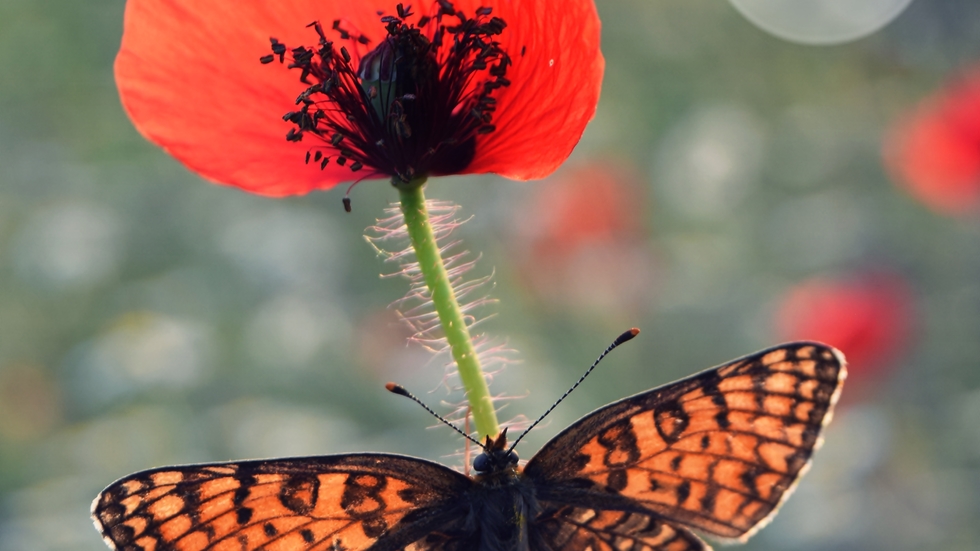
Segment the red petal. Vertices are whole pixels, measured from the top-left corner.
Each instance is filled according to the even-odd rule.
[[[262,194],[276,196],[304,193],[354,179],[349,168],[328,165],[322,172],[317,163],[303,164],[303,159],[312,142],[287,142],[285,138],[290,126],[279,118],[293,107],[296,96],[306,88],[295,73],[277,62],[262,66],[258,58],[271,53],[269,38],[274,37],[290,46],[316,44],[316,34],[305,26],[317,19],[329,25],[343,13],[350,25],[377,41],[383,31],[375,11],[387,2],[331,0],[296,0],[268,2],[247,2],[239,0],[129,0],[126,7],[123,39],[115,65],[115,74],[123,105],[141,133],[206,178]]]
[[[600,22],[592,0],[542,0],[515,2],[467,0],[455,2],[471,16],[479,5],[494,6],[493,15],[504,19],[508,25],[500,39],[514,63],[506,75],[512,84],[496,92],[498,110],[493,120],[496,130],[481,137],[477,144],[476,156],[464,173],[493,172],[509,178],[522,180],[542,178],[553,172],[568,156],[581,137],[587,123],[593,118],[600,93],[604,62],[600,49]]]
[[[876,274],[853,281],[838,281],[816,278],[804,282],[791,289],[782,299],[776,317],[777,330],[782,338],[814,340],[824,342],[840,349],[848,359],[852,376],[859,379],[888,367],[896,354],[905,346],[913,325],[913,298],[908,286],[903,280],[892,274]]]
[[[126,10],[124,35],[114,68],[122,102],[140,132],[206,178],[262,194],[280,196],[327,188],[355,177],[348,168],[329,165],[322,172],[317,164],[304,165],[303,158],[313,142],[287,143],[285,135],[291,127],[279,118],[293,107],[296,96],[306,88],[295,73],[277,62],[264,66],[257,60],[270,52],[270,36],[290,46],[315,44],[316,36],[306,25],[317,20],[328,26],[336,19],[343,19],[347,27],[367,35],[375,43],[385,34],[376,12],[394,13],[395,0],[278,0],[274,2],[248,2],[240,0],[128,0]],[[465,173],[494,172],[515,179],[540,178],[550,173],[568,156],[596,109],[604,63],[599,48],[599,22],[592,0],[546,0],[517,2],[481,0],[456,0],[455,5],[471,17],[484,4],[509,23],[501,38],[514,62],[507,75],[512,84],[495,93],[498,102],[494,120],[497,130],[479,138],[477,155]]]
[[[924,101],[909,115],[902,119],[891,128],[885,140],[884,155],[887,167],[896,181],[903,185],[913,196],[940,213],[957,215],[976,210],[980,205],[980,73],[955,83],[935,96]]]

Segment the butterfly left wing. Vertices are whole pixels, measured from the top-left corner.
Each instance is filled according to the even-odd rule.
[[[168,467],[137,473],[110,484],[95,500],[91,509],[97,527],[111,548],[121,551],[270,551],[398,550],[448,523],[458,514],[457,501],[474,483],[467,477],[442,465],[415,458],[382,454],[345,455]]]
[[[536,488],[538,500],[545,506],[569,505],[594,511],[624,511],[651,515],[674,526],[683,525],[721,538],[744,540],[762,526],[789,494],[820,442],[820,432],[830,417],[846,373],[842,356],[834,349],[817,343],[797,342],[765,350],[668,385],[630,397],[595,411],[560,433],[529,461],[523,472]],[[671,549],[668,545],[651,549]]]

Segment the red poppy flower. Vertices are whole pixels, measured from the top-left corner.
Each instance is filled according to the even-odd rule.
[[[128,0],[123,38],[114,69],[123,104],[140,132],[206,178],[265,195],[282,196],[326,188],[362,175],[410,179],[418,176],[493,172],[514,179],[542,178],[567,158],[596,109],[604,64],[599,48],[600,24],[592,0],[425,0],[411,7],[388,0],[278,0],[274,2],[239,0]]]
[[[806,339],[824,342],[842,350],[848,359],[851,378],[857,380],[879,373],[886,368],[905,344],[911,332],[913,314],[912,295],[906,283],[895,275],[875,275],[844,281],[816,278],[804,282],[792,288],[782,298],[776,314],[776,328],[781,338],[788,340]]]
[[[887,134],[884,145],[884,156],[887,167],[896,181],[908,189],[912,195],[934,210],[944,214],[958,215],[977,210],[980,205],[980,68],[956,80],[932,97],[926,99],[893,126]]]

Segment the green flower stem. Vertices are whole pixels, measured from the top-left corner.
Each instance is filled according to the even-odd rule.
[[[453,357],[457,365],[470,407],[473,420],[481,439],[486,436],[496,437],[500,430],[487,383],[461,310],[450,281],[430,222],[422,189],[425,179],[420,179],[405,185],[397,185],[400,193],[401,207],[413,248],[426,284],[429,290]]]

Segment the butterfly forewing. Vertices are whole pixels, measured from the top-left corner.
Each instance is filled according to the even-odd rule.
[[[93,517],[109,546],[120,551],[312,551],[341,549],[352,551],[369,549],[384,534],[387,549],[400,549],[443,524],[447,515],[455,514],[454,502],[474,483],[469,478],[443,466],[419,459],[382,454],[362,454],[163,468],[135,474],[111,484],[93,503]]]
[[[790,343],[748,356],[682,380],[611,404],[581,419],[546,445],[527,465],[523,473],[533,481],[543,504],[556,503],[629,510],[641,507],[664,518],[721,538],[744,539],[761,527],[788,494],[803,472],[820,441],[821,429],[829,419],[846,373],[842,357],[836,350],[818,343]]]

